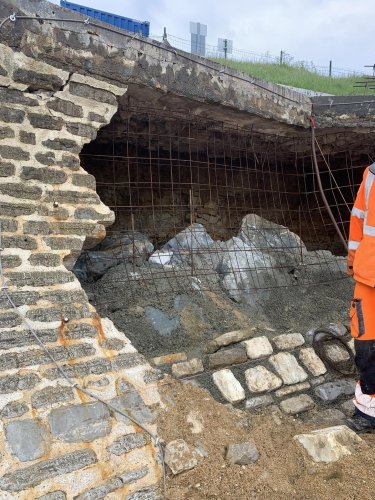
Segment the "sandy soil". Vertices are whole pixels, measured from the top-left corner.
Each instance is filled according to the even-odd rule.
[[[283,416],[276,408],[271,412],[269,407],[265,413],[252,414],[225,406],[213,400],[205,390],[182,384],[167,376],[160,384],[160,391],[165,407],[160,413],[158,421],[159,435],[167,442],[176,439],[183,438],[189,445],[205,450],[208,454],[207,458],[200,457],[198,466],[194,469],[175,476],[168,470],[167,491],[167,498],[171,500],[226,499],[237,500],[244,499],[277,499],[332,500],[351,500],[355,499],[368,500],[374,498],[373,479],[375,460],[375,434],[361,435],[369,446],[363,451],[332,464],[316,464],[309,459],[302,448],[293,440],[293,436],[316,428],[329,427],[328,425],[315,426],[290,417]],[[228,444],[244,442],[250,438],[254,440],[260,453],[260,457],[257,463],[247,466],[231,465],[225,461],[225,449]]]

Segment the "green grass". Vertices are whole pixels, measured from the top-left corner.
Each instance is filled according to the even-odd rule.
[[[215,59],[215,61],[244,73],[275,83],[336,95],[363,95],[365,90],[353,87],[354,83],[363,79],[359,76],[341,77],[333,77],[323,76],[307,69],[303,67],[295,67],[284,64],[284,65],[233,61],[222,59]],[[367,93],[374,94],[373,90]]]

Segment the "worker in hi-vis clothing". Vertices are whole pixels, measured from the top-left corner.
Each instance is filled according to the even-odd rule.
[[[359,379],[356,385],[354,402],[355,410],[353,417],[347,419],[347,425],[357,432],[363,432],[375,430],[375,163],[366,168],[351,214],[348,249],[348,274],[354,278],[355,282],[354,296],[350,310],[351,335],[354,339],[355,351],[355,361],[359,374]]]

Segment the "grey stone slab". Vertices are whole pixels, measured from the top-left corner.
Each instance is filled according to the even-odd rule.
[[[35,128],[53,130],[61,130],[63,126],[64,122],[61,117],[54,117],[48,114],[33,113],[29,113],[28,116],[31,125]]]
[[[118,475],[110,479],[101,485],[91,489],[86,492],[81,494],[74,497],[74,500],[98,500],[106,498],[108,494],[109,494],[123,487],[127,484],[131,484],[146,476],[149,472],[148,466],[131,471],[124,471]]]
[[[247,355],[245,350],[241,347],[235,347],[230,349],[222,350],[208,356],[209,369],[215,369],[224,367],[240,363],[243,363],[247,361]]]
[[[341,396],[348,396],[354,394],[355,388],[355,381],[348,379],[342,379],[335,381],[331,382],[327,382],[315,388],[314,391],[317,397],[324,401],[333,401],[337,399]]]
[[[53,100],[46,103],[48,108],[66,115],[77,118],[83,118],[83,110],[82,106],[80,106],[69,101],[57,98]]]
[[[22,168],[21,178],[27,180],[36,180],[47,183],[52,184],[62,184],[66,182],[67,176],[62,170],[45,167],[39,167],[39,168],[28,166]]]
[[[13,418],[21,416],[26,413],[29,409],[26,403],[19,402],[17,401],[13,401],[4,406],[0,413],[0,417],[3,418]]]
[[[66,442],[92,441],[100,437],[107,435],[111,431],[110,413],[107,406],[99,402],[86,404],[62,407],[51,411],[48,417],[52,436]]]
[[[281,409],[287,414],[292,415],[298,414],[309,410],[313,408],[315,404],[311,397],[305,394],[300,394],[302,395],[292,397],[281,402],[280,405]]]
[[[144,402],[139,393],[134,391],[129,391],[131,392],[126,393],[111,400],[111,404],[115,407],[134,418],[142,424],[146,423],[150,423],[154,421],[155,417],[154,413],[146,406]],[[128,419],[122,416],[118,413],[115,414],[116,419],[121,420],[128,422]]]
[[[259,458],[259,452],[256,446],[254,441],[249,441],[244,443],[234,444],[230,444],[227,449],[226,458],[231,464],[244,465],[248,465],[256,462]]]
[[[248,399],[245,402],[245,408],[249,410],[257,409],[260,408],[268,406],[272,404],[273,404],[273,399],[271,395],[267,394],[265,395],[264,395]]]
[[[17,82],[23,83],[27,85],[29,90],[39,90],[41,89],[53,91],[57,91],[61,89],[65,82],[60,77],[53,73],[47,74],[43,74],[32,70],[24,69],[19,67],[14,70],[13,75],[13,79]]]
[[[79,450],[44,461],[39,462],[28,467],[7,473],[0,478],[0,488],[6,491],[19,492],[34,487],[48,479],[82,469],[97,462],[97,457],[94,451],[89,449]]]
[[[14,455],[21,461],[27,461],[34,460],[43,456],[49,449],[50,440],[45,428],[39,420],[25,419],[27,420],[15,420],[5,425],[5,435],[10,452]]]
[[[96,375],[105,373],[111,370],[111,364],[109,360],[102,358],[97,358],[89,361],[80,362],[73,365],[66,364],[61,366],[65,372],[68,377],[75,378],[81,378],[86,376],[92,374]],[[57,368],[51,368],[46,370],[44,374],[47,378],[54,380],[54,379],[61,378],[61,374]]]
[[[60,491],[56,491],[50,492],[42,496],[37,498],[36,500],[66,500],[67,497],[64,491],[58,490]]]
[[[31,400],[33,408],[41,408],[51,406],[57,403],[61,403],[70,401],[74,399],[74,393],[71,387],[53,386],[50,387],[46,387],[40,391],[36,391],[32,396]]]
[[[134,449],[143,447],[149,442],[149,438],[145,434],[139,433],[134,433],[125,435],[120,438],[115,440],[111,445],[107,447],[108,451],[113,454],[119,456],[128,452]]]
[[[153,486],[149,487],[138,490],[127,496],[126,496],[125,500],[160,500],[163,498],[158,487],[159,486]]]
[[[20,140],[21,142],[26,144],[35,145],[36,143],[36,136],[34,133],[21,130],[19,134]]]

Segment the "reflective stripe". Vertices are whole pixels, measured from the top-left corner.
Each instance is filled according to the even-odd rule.
[[[352,216],[354,216],[361,219],[364,219],[366,215],[366,212],[355,207],[353,207],[351,212]]]
[[[363,228],[363,234],[369,235],[371,236],[375,236],[375,226],[372,226],[365,224]]]
[[[368,211],[369,205],[368,207],[369,202],[369,198],[371,190],[374,180],[375,177],[373,173],[369,171],[368,172],[365,183],[365,199],[366,211]]]
[[[349,240],[348,245],[348,249],[351,250],[356,250],[359,246],[360,244],[361,243],[353,240]]]

